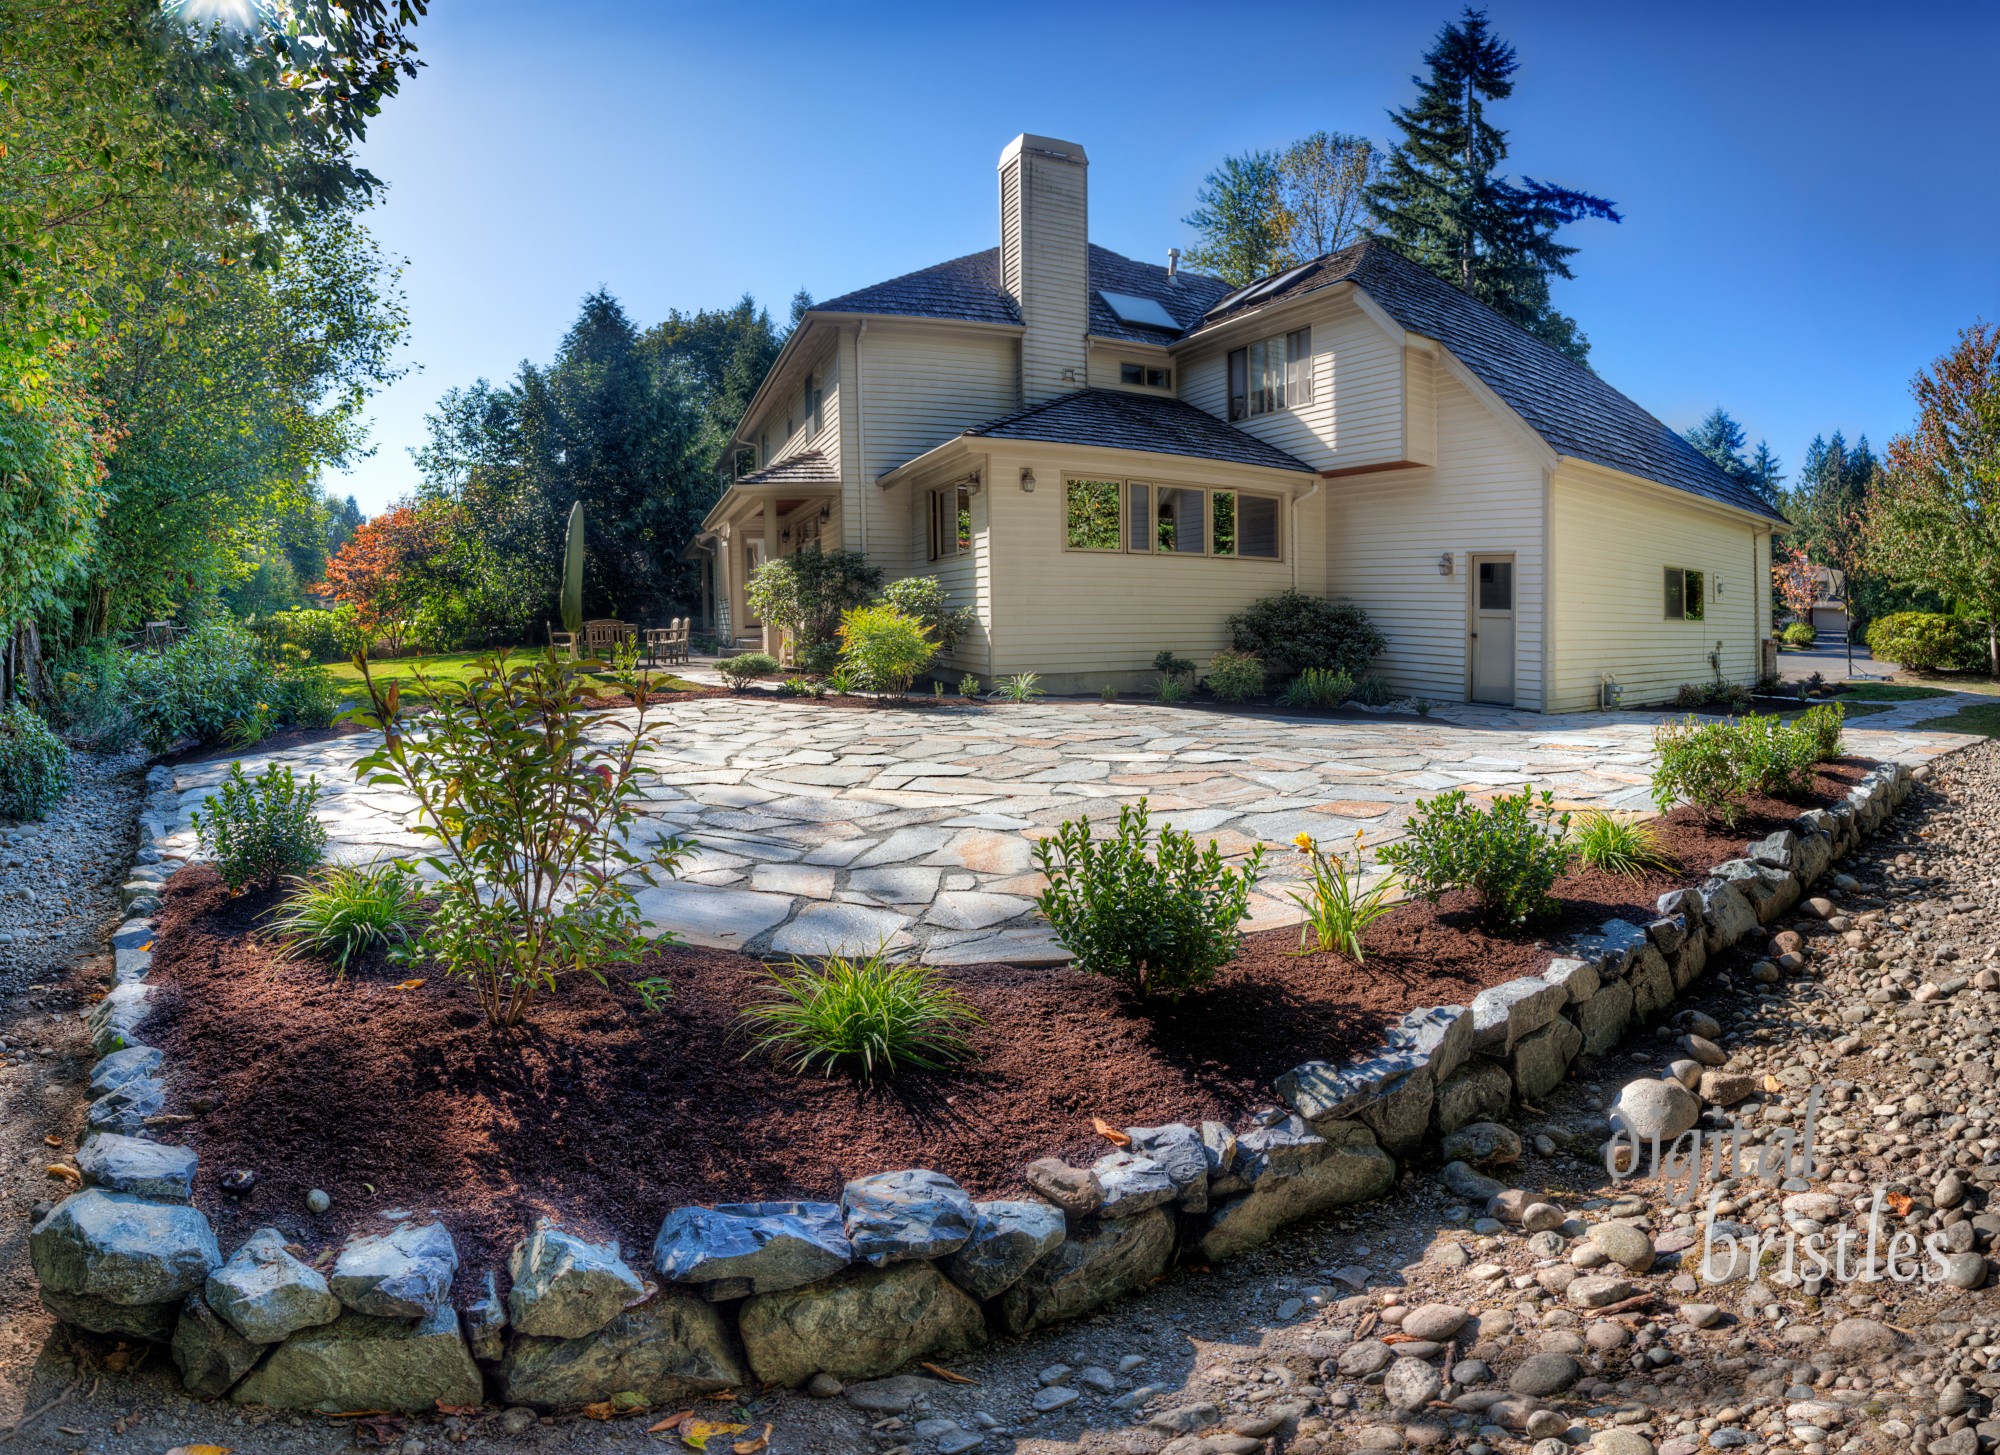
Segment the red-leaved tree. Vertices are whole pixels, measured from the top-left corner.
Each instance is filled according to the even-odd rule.
[[[1816,569],[1807,551],[1798,547],[1791,547],[1773,563],[1772,570],[1774,584],[1786,608],[1800,621],[1810,622],[1812,608],[1819,595]]]
[[[327,565],[324,591],[356,609],[357,624],[367,631],[401,638],[401,625],[422,597],[426,584],[424,567],[449,548],[449,510],[398,505],[361,524]]]

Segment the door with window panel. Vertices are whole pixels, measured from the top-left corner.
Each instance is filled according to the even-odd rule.
[[[1470,697],[1475,702],[1512,706],[1515,701],[1515,600],[1514,559],[1510,556],[1476,556],[1472,558],[1471,668]]]

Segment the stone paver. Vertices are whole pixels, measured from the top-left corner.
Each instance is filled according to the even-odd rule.
[[[1417,799],[1453,786],[1484,794],[1534,783],[1573,807],[1648,810],[1654,713],[1539,715],[1473,707],[1441,707],[1428,719],[1312,721],[1143,704],[1064,700],[932,710],[858,709],[745,697],[685,700],[658,710],[659,744],[649,755],[645,834],[695,839],[682,879],[639,895],[647,919],[695,944],[785,955],[917,948],[934,963],[1044,962],[1061,954],[1031,904],[1041,885],[1033,842],[1080,813],[1112,826],[1122,805],[1147,798],[1155,818],[1215,841],[1234,859],[1267,844],[1267,873],[1253,900],[1253,927],[1296,923],[1298,912],[1285,896],[1300,867],[1289,841],[1300,832],[1373,851],[1397,836]],[[275,755],[319,776],[331,858],[350,863],[420,853],[426,842],[405,827],[410,802],[400,793],[356,783],[351,767],[377,740],[357,734],[275,754],[246,754],[247,771]],[[1923,721],[1963,705],[1959,696],[1908,703],[1849,728],[1852,752],[1921,762],[1965,739],[1921,732]],[[227,772],[226,761],[178,768],[179,831],[191,841],[187,817]]]

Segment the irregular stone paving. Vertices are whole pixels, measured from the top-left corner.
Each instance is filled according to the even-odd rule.
[[[640,894],[650,922],[695,944],[786,956],[915,949],[932,964],[1055,962],[1068,958],[1032,905],[1042,887],[1033,842],[1079,814],[1105,826],[1143,796],[1157,820],[1217,842],[1232,859],[1268,845],[1266,875],[1253,899],[1252,929],[1297,922],[1287,891],[1301,865],[1289,842],[1302,831],[1331,844],[1360,842],[1369,854],[1397,836],[1417,799],[1453,787],[1486,794],[1531,783],[1571,806],[1647,810],[1656,714],[1534,715],[1473,707],[1442,708],[1430,719],[1316,721],[1153,705],[1074,701],[871,710],[749,696],[682,700],[648,714],[660,725],[646,807],[651,833],[697,841],[680,879]],[[356,783],[352,766],[378,742],[371,734],[242,758],[252,774],[273,757],[320,778],[331,858],[348,863],[413,854],[426,846],[406,825],[413,803],[400,793]],[[1965,740],[1921,731],[1922,719],[1958,708],[1958,696],[1908,704],[1849,729],[1852,752],[1920,762]],[[229,769],[226,760],[176,769],[180,837],[192,847],[188,818]]]

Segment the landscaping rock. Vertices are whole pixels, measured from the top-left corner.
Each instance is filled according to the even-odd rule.
[[[155,1047],[132,1045],[103,1057],[92,1066],[88,1090],[92,1098],[100,1097],[134,1078],[155,1076],[162,1062],[162,1053]]]
[[[1402,1357],[1395,1360],[1383,1376],[1383,1394],[1393,1408],[1407,1413],[1422,1410],[1442,1394],[1444,1380],[1440,1371],[1421,1358]]]
[[[1565,985],[1552,984],[1537,977],[1522,977],[1482,991],[1472,1001],[1473,1041],[1475,1048],[1496,1055],[1506,1054],[1523,1037],[1550,1023],[1567,1003],[1568,995]]]
[[[1393,1154],[1407,1156],[1418,1150],[1429,1134],[1436,1087],[1428,1073],[1416,1069],[1385,1085],[1378,1096],[1360,1103],[1355,1118],[1375,1133],[1378,1143]]]
[[[1575,1012],[1583,1038],[1583,1050],[1590,1055],[1602,1055],[1616,1047],[1632,1018],[1633,988],[1629,982],[1621,979],[1605,985]]]
[[[996,1314],[1003,1329],[1014,1334],[1079,1317],[1149,1282],[1164,1272],[1174,1244],[1174,1223],[1167,1211],[1156,1209],[1136,1217],[1109,1222],[1067,1240],[1043,1258],[1000,1296]]]
[[[1400,1327],[1401,1332],[1417,1339],[1439,1342],[1451,1339],[1467,1322],[1470,1316],[1469,1311],[1462,1306],[1446,1303],[1428,1303],[1415,1308],[1404,1318]]]
[[[162,1114],[167,1106],[164,1083],[156,1077],[134,1077],[94,1100],[86,1110],[86,1126],[92,1133],[110,1133],[131,1136],[144,1130],[148,1119]]]
[[[1727,879],[1713,878],[1703,883],[1698,892],[1702,904],[1704,921],[1708,927],[1707,948],[1712,952],[1732,946],[1758,929],[1757,913],[1738,885]]]
[[[903,1261],[878,1269],[855,1269],[812,1287],[756,1296],[743,1305],[738,1322],[747,1359],[757,1379],[767,1384],[798,1385],[820,1371],[848,1380],[882,1376],[916,1359],[959,1352],[984,1343],[987,1329],[979,1305],[930,1263]]]
[[[1506,1113],[1511,1103],[1513,1091],[1512,1081],[1504,1067],[1490,1062],[1479,1062],[1461,1068],[1437,1086],[1433,1110],[1433,1124],[1438,1133],[1448,1133],[1471,1122],[1491,1120]]]
[[[1516,1394],[1544,1397],[1563,1392],[1575,1384],[1582,1374],[1582,1366],[1572,1357],[1563,1353],[1545,1352],[1532,1355],[1518,1366],[1509,1380],[1509,1389]]]
[[[1699,1082],[1699,1095],[1702,1100],[1725,1108],[1736,1105],[1755,1093],[1759,1084],[1757,1078],[1747,1073],[1710,1070],[1702,1073]]]
[[[175,1304],[188,1293],[197,1290],[222,1259],[207,1218],[187,1204],[154,1202],[127,1194],[92,1188],[63,1199],[33,1230],[29,1239],[32,1264],[43,1289],[59,1295],[81,1295],[121,1306]]]
[[[557,1230],[542,1221],[528,1238],[515,1246],[509,1258],[510,1287],[507,1302],[510,1324],[519,1335],[563,1339],[579,1339],[604,1327],[627,1306],[646,1296],[646,1286],[622,1259],[617,1243],[595,1244]]]
[[[1060,1210],[1043,1203],[1027,1201],[994,1201],[975,1203],[976,1216],[972,1235],[966,1244],[943,1263],[944,1272],[965,1291],[982,1302],[996,1297],[1017,1282],[1031,1267],[1064,1240],[1067,1226]]]
[[[1630,1272],[1643,1273],[1650,1269],[1656,1256],[1653,1239],[1641,1229],[1629,1223],[1608,1222],[1594,1225],[1588,1231],[1589,1242],[1609,1259]]]
[[[1678,1082],[1659,1079],[1640,1079],[1629,1083],[1623,1088],[1613,1109],[1614,1117],[1643,1145],[1657,1138],[1663,1145],[1693,1127],[1700,1116],[1700,1102],[1692,1092]]]
[[[283,1235],[275,1229],[261,1228],[222,1266],[207,1277],[205,1288],[206,1304],[250,1342],[261,1344],[278,1342],[299,1330],[331,1322],[340,1315],[341,1307],[323,1276],[287,1252]]]
[[[1506,1126],[1490,1121],[1479,1121],[1457,1129],[1444,1137],[1440,1153],[1446,1162],[1459,1161],[1476,1166],[1509,1164],[1519,1161],[1524,1146],[1519,1135]]]
[[[1381,1195],[1395,1180],[1395,1162],[1377,1145],[1370,1129],[1355,1122],[1329,1128],[1325,1153],[1315,1162],[1291,1176],[1268,1175],[1254,1180],[1250,1191],[1225,1202],[1213,1212],[1199,1249],[1213,1263],[1264,1243],[1279,1227],[1315,1212]]]
[[[1296,1115],[1279,1113],[1270,1116],[1238,1137],[1234,1170],[1250,1187],[1267,1178],[1284,1178],[1298,1174],[1327,1154],[1328,1142]]]
[[[342,1304],[356,1312],[381,1318],[425,1319],[447,1305],[458,1258],[448,1231],[439,1223],[403,1225],[386,1234],[354,1238],[339,1253],[328,1285]]]
[[[181,1374],[184,1389],[203,1399],[219,1399],[254,1366],[263,1351],[262,1345],[251,1342],[212,1311],[200,1293],[190,1293],[183,1302],[171,1343],[171,1355]]]
[[[1176,1200],[1177,1190],[1163,1166],[1148,1158],[1123,1149],[1104,1155],[1090,1169],[1105,1193],[1099,1213],[1106,1220],[1129,1217]]]
[[[847,1267],[853,1258],[837,1204],[818,1202],[755,1202],[675,1209],[665,1217],[654,1247],[654,1264],[661,1276],[675,1282],[707,1284],[727,1279],[745,1279],[754,1293],[776,1292],[817,1281]]]
[[[843,1190],[841,1202],[845,1232],[856,1256],[879,1268],[898,1262],[942,1257],[958,1250],[970,1237],[975,1216],[972,1200],[949,1176],[923,1169],[909,1169],[854,1179]]]
[[[591,1403],[630,1391],[652,1405],[670,1405],[688,1398],[749,1385],[749,1375],[721,1312],[691,1292],[669,1289],[615,1315],[611,1321],[586,1337],[570,1339],[512,1335],[496,1373],[497,1388],[508,1402],[556,1409]]]
[[[98,1133],[87,1138],[77,1152],[76,1165],[87,1184],[158,1201],[188,1203],[198,1159],[191,1149],[113,1133]]]
[[[1461,1004],[1411,1010],[1385,1032],[1385,1043],[1390,1049],[1399,1053],[1415,1067],[1428,1073],[1434,1083],[1444,1080],[1460,1067],[1471,1053],[1474,1027],[1470,1008]]]
[[[237,1385],[231,1397],[237,1403],[333,1412],[363,1408],[429,1414],[441,1405],[479,1405],[484,1397],[481,1377],[460,1332],[457,1315],[442,1305],[417,1320],[344,1313],[332,1323],[301,1330],[274,1348],[265,1363]]]
[[[1665,959],[1656,948],[1647,945],[1634,959],[1628,973],[1628,979],[1633,991],[1633,1018],[1642,1020],[1660,1014],[1673,1004],[1675,991],[1672,973]]]
[[[1209,1198],[1207,1157],[1201,1135],[1193,1127],[1178,1123],[1155,1127],[1131,1127],[1124,1130],[1132,1140],[1130,1150],[1157,1163],[1165,1170],[1177,1193],[1177,1204],[1183,1211],[1198,1212],[1206,1210]]]
[[[101,1334],[127,1336],[159,1343],[169,1343],[177,1324],[182,1303],[178,1300],[145,1304],[127,1305],[86,1294],[55,1292],[44,1286],[40,1292],[40,1301],[47,1310],[65,1325]]]
[[[1023,1174],[1029,1185],[1069,1216],[1078,1218],[1090,1216],[1102,1205],[1104,1193],[1094,1174],[1087,1169],[1074,1168],[1056,1158],[1042,1158],[1028,1164]]]
[[[1558,1017],[1541,1029],[1518,1039],[1510,1059],[1510,1067],[1518,1097],[1525,1101],[1539,1101],[1564,1079],[1571,1062],[1582,1048],[1583,1033],[1568,1020]]]
[[[147,1012],[150,989],[143,981],[115,985],[91,1010],[86,1018],[93,1055],[101,1059],[139,1044],[137,1031]]]
[[[505,1304],[499,1293],[496,1273],[489,1268],[484,1275],[479,1293],[462,1311],[461,1319],[465,1336],[474,1358],[483,1363],[495,1362],[503,1357],[505,1349],[506,1313]]]

